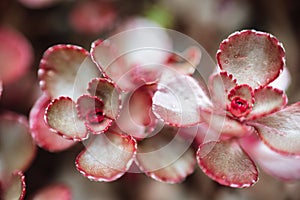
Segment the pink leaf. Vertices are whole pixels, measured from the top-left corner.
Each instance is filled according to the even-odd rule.
[[[55,184],[57,185],[52,185],[45,187],[38,191],[38,193],[33,196],[32,200],[72,200],[72,198],[71,189],[68,187],[64,185],[60,184]]]
[[[135,66],[130,66],[126,61],[123,56],[120,55],[119,48],[112,42],[114,41],[107,40],[103,41],[99,40],[97,40],[92,43],[91,52],[91,56],[93,60],[105,76],[110,78],[111,79],[116,83],[117,83],[120,88],[125,91],[129,90],[134,87],[130,75],[130,70]]]
[[[260,86],[264,86],[276,79],[279,75],[283,68],[285,62],[284,55],[285,55],[283,47],[275,37],[271,35],[266,33],[249,30],[245,30],[243,31],[234,33],[221,43],[217,56],[218,63],[221,69],[226,71],[234,76],[237,80],[238,84],[247,84],[254,88],[256,88]]]
[[[28,123],[27,119],[23,116],[17,114],[11,113],[5,113],[0,116],[0,145],[1,149],[0,154],[0,180],[4,180],[12,173],[17,170],[24,171],[26,170],[33,159],[35,155],[36,151],[36,147],[31,137],[29,130]]]
[[[116,85],[111,81],[107,79],[103,78],[96,78],[98,79],[94,79],[89,83],[88,92],[93,96],[95,96],[104,102],[104,106],[103,110],[106,116],[111,119],[116,119],[118,116],[120,111],[121,99],[120,92]]]
[[[104,103],[100,99],[95,96],[86,95],[82,95],[82,96],[78,98],[76,107],[77,107],[79,117],[84,120],[85,120],[85,124],[88,130],[93,133],[95,134],[99,134],[105,132],[112,124],[113,120],[107,117],[104,111]]]
[[[256,163],[266,172],[270,174],[283,180],[300,180],[300,161],[299,157],[283,155],[283,154],[273,151],[254,134],[249,137],[244,137],[240,142],[243,148]]]
[[[41,88],[49,94],[51,98],[57,98],[61,96],[68,96],[74,100],[84,93],[85,93],[88,86],[88,82],[94,78],[100,76],[100,72],[95,65],[91,60],[88,52],[84,49],[78,46],[70,45],[55,45],[57,46],[50,47],[44,54],[42,59],[40,63],[39,75],[40,83]]]
[[[228,141],[216,142],[210,142],[202,144],[199,148],[197,154],[198,163],[200,167],[203,171],[205,173],[214,180],[223,185],[240,188],[245,187],[249,187],[258,181],[258,172],[254,163],[248,156],[240,147],[238,143],[232,140],[226,140]]]
[[[255,90],[254,91],[254,96],[255,102],[252,110],[250,114],[247,116],[248,120],[251,120],[265,116],[275,112],[279,110],[284,106],[285,106],[287,102],[287,98],[283,92],[275,88],[273,88],[269,86],[265,87],[262,87]]]
[[[138,146],[138,153],[136,159],[139,168],[143,171],[149,176],[156,180],[169,183],[178,183],[183,181],[187,176],[193,172],[196,162],[194,153],[190,147],[192,141],[184,140],[177,135],[173,137],[172,133],[173,134],[181,134],[176,132],[176,131],[180,132],[180,130],[169,128],[163,128],[158,134],[151,138],[148,138],[140,142]]]
[[[250,128],[240,122],[225,115],[225,113],[219,113],[214,111],[206,110],[201,110],[201,118],[202,122],[206,123],[209,129],[211,129],[217,132],[220,136],[239,137],[249,134]]]
[[[5,185],[3,196],[0,193],[0,198],[6,200],[11,200],[16,199],[23,200],[25,196],[26,190],[25,177],[22,172],[18,171],[12,174],[9,180],[7,180],[7,185]]]
[[[189,76],[178,74],[174,74],[158,84],[158,88],[156,92],[153,97],[153,112],[157,117],[161,119],[168,124],[180,127],[181,126],[186,126],[193,125],[200,122],[200,107],[210,107],[211,103],[207,96],[199,85],[196,80]]]
[[[96,136],[93,141],[89,144],[85,150],[80,153],[76,160],[76,166],[79,171],[85,176],[90,179],[96,181],[103,181],[108,182],[113,181],[117,179],[123,175],[129,168],[132,162],[133,162],[133,158],[136,152],[136,141],[129,136],[125,136],[108,131],[106,133]]]
[[[55,130],[59,134],[63,136],[64,138],[69,139],[76,141],[80,141],[85,139],[88,137],[88,133],[84,124],[84,121],[80,120],[77,115],[77,111],[75,102],[73,102],[71,98],[67,97],[61,97],[59,98],[54,100],[47,106],[45,117],[47,122],[49,126]]]
[[[52,129],[48,126],[44,120],[45,111],[48,105],[51,101],[49,97],[45,94],[43,94],[35,103],[30,112],[29,117],[30,129],[32,137],[35,142],[38,146],[51,152],[55,152],[64,150],[68,148],[74,144],[74,142],[66,139],[57,134],[57,132]]]
[[[104,104],[102,100],[95,96],[86,95],[82,95],[77,99],[76,106],[78,111],[78,115],[80,118],[81,119],[86,119],[86,117],[90,112],[92,110],[99,110],[103,111]]]
[[[119,33],[102,42],[103,41],[95,41],[92,45],[91,54],[94,61],[102,71],[116,83],[122,90],[127,91],[131,90],[137,85],[139,85],[139,77],[148,84],[154,82],[160,73],[157,73],[165,63],[169,54],[168,51],[172,52],[172,46],[171,41],[165,29],[160,29],[158,25],[149,20],[141,18],[134,18],[125,23],[116,31]]]
[[[247,85],[239,85],[234,88],[228,93],[228,100],[231,102],[227,106],[228,111],[234,116],[240,118],[248,115],[251,111],[253,106],[254,100],[254,98],[252,88]]]
[[[101,122],[102,123],[91,123],[85,122],[85,126],[86,125],[88,131],[94,134],[101,134],[105,132],[112,126],[113,122],[113,120],[105,117]]]
[[[167,63],[171,68],[175,70],[179,73],[187,75],[192,75],[200,62],[201,56],[201,51],[197,47],[191,46],[193,47],[190,47],[183,52],[182,55],[174,53],[169,56]]]
[[[157,123],[157,119],[152,112],[152,92],[156,89],[156,85],[146,85],[139,88],[132,93],[128,93],[125,98],[123,102],[122,109],[119,117],[116,122],[119,128],[124,132],[138,139],[147,137],[151,133],[155,127]]]
[[[225,110],[226,109],[226,105],[229,103],[228,96],[229,91],[235,87],[236,87],[236,80],[230,75],[226,72],[220,72],[220,74],[216,74],[211,76],[209,84],[210,87],[211,97],[214,104]]]
[[[0,51],[0,79],[6,84],[10,83],[18,79],[29,70],[29,67],[33,59],[33,51],[31,45],[27,39],[20,33],[10,28],[0,27],[0,44],[1,42]]]
[[[296,103],[270,115],[263,118],[257,120],[253,125],[257,130],[263,142],[264,142],[273,150],[286,155],[300,155],[300,126],[299,122],[300,118],[300,103]]]

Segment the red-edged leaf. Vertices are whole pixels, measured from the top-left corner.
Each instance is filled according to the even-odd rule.
[[[10,176],[10,174],[17,170],[24,171],[26,170],[33,159],[36,151],[36,147],[31,137],[29,130],[28,123],[27,119],[23,116],[17,114],[11,113],[5,113],[0,116],[0,176],[0,180],[8,180],[7,176]]]
[[[36,193],[32,199],[33,200],[72,200],[72,197],[71,190],[68,186],[61,184],[57,184],[55,185],[51,185],[43,188]]]
[[[122,109],[119,117],[116,122],[119,128],[124,132],[136,138],[144,138],[152,132],[155,127],[157,123],[157,119],[152,112],[151,107],[152,109],[152,95],[153,87],[157,87],[154,85],[146,85],[139,88],[132,93],[128,93],[125,98],[123,102]]]
[[[104,104],[102,100],[95,96],[92,96],[84,94],[78,98],[76,103],[76,107],[78,111],[78,115],[80,119],[86,119],[86,117],[90,112],[92,110],[101,110],[103,111]]]
[[[241,148],[238,143],[232,140],[226,140],[228,141],[214,142],[210,142],[202,144],[199,148],[197,154],[198,163],[200,167],[203,171],[207,175],[214,180],[223,185],[240,188],[244,187],[248,187],[254,184],[258,179],[258,172],[254,163],[249,157]]]
[[[218,74],[213,75],[210,77],[209,88],[210,86],[211,97],[213,102],[215,106],[220,106],[220,108],[225,109],[226,109],[226,105],[229,103],[228,98],[228,93],[237,85],[235,79],[233,79],[233,76],[228,74],[227,72],[221,72]]]
[[[229,91],[228,95],[228,99],[231,100],[235,98],[236,97],[241,97],[241,98],[246,100],[249,104],[253,104],[254,101],[252,88],[247,85],[239,85],[235,87],[230,91]]]
[[[25,177],[22,172],[18,171],[20,172],[15,172],[11,175],[9,180],[5,180],[7,181],[7,185],[6,185],[2,197],[2,194],[0,194],[0,198],[6,200],[18,200],[16,199],[22,200],[24,199],[26,191]]]
[[[102,100],[95,96],[86,95],[82,95],[82,96],[78,98],[76,107],[77,105],[78,114],[81,119],[85,120],[85,124],[89,131],[95,134],[99,134],[102,133],[108,129],[112,124],[113,120],[109,118],[107,118],[105,113],[104,110],[104,104]]]
[[[0,27],[0,44],[1,42],[0,51],[0,78],[5,84],[10,83],[16,80],[26,73],[33,59],[33,53],[31,45],[27,39],[20,33],[10,28],[4,27]]]
[[[229,91],[228,95],[228,99],[230,102],[227,106],[228,111],[234,116],[239,118],[242,119],[242,117],[247,116],[251,111],[253,106],[254,100],[254,96],[253,91],[251,87],[247,85],[238,85],[230,91]]]
[[[104,108],[103,110],[105,114],[108,118],[115,119],[118,117],[120,110],[121,99],[119,90],[115,84],[107,79],[103,78],[96,78],[98,79],[93,79],[89,84],[88,91],[92,96],[96,96],[97,97],[102,101],[104,102]]]
[[[86,117],[90,112],[92,110],[101,110],[103,111],[104,104],[102,100],[95,96],[86,95],[82,95],[77,99],[76,106],[78,111],[78,115],[80,118],[81,119],[86,119]]]
[[[158,88],[156,92],[153,97],[153,112],[157,117],[161,119],[168,124],[180,127],[185,126],[193,125],[200,122],[200,108],[202,107],[206,108],[212,106],[210,101],[202,89],[199,85],[196,80],[189,76],[178,74],[174,74],[173,76],[169,76],[168,79],[163,81],[158,84]]]
[[[267,33],[259,32],[252,30],[245,30],[243,31],[234,33],[221,43],[220,47],[217,54],[217,60],[219,65],[221,69],[226,71],[234,76],[237,80],[238,84],[247,84],[254,88],[256,88],[260,86],[264,86],[271,82],[278,77],[280,73],[283,68],[285,62],[284,55],[285,55],[283,47],[275,37]]]
[[[135,66],[130,66],[126,61],[122,55],[121,53],[120,55],[119,48],[112,42],[114,41],[107,40],[103,41],[101,40],[97,40],[92,43],[91,52],[91,56],[93,60],[101,71],[103,72],[103,74],[113,80],[124,91],[130,90],[135,87],[134,86],[131,79],[130,70]]]
[[[52,98],[57,98],[61,96],[67,96],[75,100],[82,94],[85,93],[89,83],[92,79],[100,76],[100,72],[91,60],[88,52],[84,49],[78,46],[70,45],[55,45],[57,46],[50,47],[44,54],[42,59],[40,63],[39,75],[40,83],[41,88],[47,92]]]
[[[108,131],[106,133],[96,136],[93,141],[89,144],[85,150],[80,153],[76,160],[76,167],[83,175],[92,180],[99,181],[103,181],[107,182],[116,180],[124,174],[129,168],[132,162],[136,152],[136,141],[129,136],[125,136]]]
[[[44,119],[45,113],[45,111],[48,105],[51,101],[49,97],[45,94],[43,94],[35,103],[32,108],[29,115],[29,121],[31,134],[33,139],[38,146],[51,152],[56,152],[64,150],[68,148],[74,144],[74,142],[66,139],[57,134],[57,132],[50,128],[46,123]]]
[[[209,129],[212,129],[217,132],[220,136],[239,137],[243,136],[249,133],[250,129],[245,125],[240,122],[225,115],[225,113],[220,113],[213,111],[205,110],[201,110],[201,118],[202,122],[206,123]]]
[[[105,117],[100,123],[93,123],[85,122],[86,128],[87,126],[88,131],[94,134],[99,134],[103,133],[109,129],[109,127],[111,127],[113,123],[113,120]]]
[[[194,153],[190,147],[192,140],[186,141],[181,138],[178,134],[176,136],[176,131],[180,132],[180,130],[168,128],[165,128],[152,138],[148,138],[142,141],[138,145],[138,152],[136,158],[137,163],[140,169],[153,179],[163,182],[172,183],[177,183],[181,182],[189,175],[193,172],[195,167],[196,161]]]
[[[253,125],[257,130],[261,138],[270,148],[279,153],[286,155],[300,155],[300,123],[299,125],[300,117],[300,103],[296,103],[270,115],[263,118],[257,120]]]
[[[282,153],[279,153],[272,150],[263,142],[260,139],[257,135],[253,134],[248,137],[241,138],[240,143],[245,151],[249,154],[254,161],[266,172],[270,174],[283,180],[300,180],[300,159],[299,157],[283,155]]]
[[[169,37],[164,29],[158,28],[159,26],[152,21],[141,18],[134,18],[129,20],[117,29],[119,33],[102,42],[103,41],[95,41],[92,46],[91,53],[93,59],[100,69],[118,85],[123,91],[130,91],[139,83],[138,79],[140,74],[143,81],[147,83],[153,83],[153,80],[157,79],[155,72],[159,71],[159,66],[163,66],[167,60],[168,52],[172,52],[172,45]],[[144,75],[151,74],[151,76],[146,76]]]
[[[73,102],[71,98],[67,97],[60,97],[60,98],[53,100],[47,107],[45,115],[46,121],[51,128],[55,130],[59,134],[63,136],[64,138],[69,139],[76,141],[80,141],[86,139],[88,136],[88,131],[87,131],[83,121],[78,118],[76,106],[75,102]]]
[[[88,1],[84,1],[76,4],[75,5],[71,12],[69,17],[70,25],[77,31],[81,33],[92,34],[96,34],[107,29],[112,28],[112,27],[117,15],[116,11],[110,3],[110,2]]]
[[[252,110],[250,114],[247,116],[248,120],[251,120],[265,116],[275,112],[279,110],[284,106],[285,106],[287,102],[287,98],[285,94],[281,91],[275,88],[273,88],[269,86],[265,87],[262,87],[255,90],[254,91],[254,96],[255,102]]]
[[[167,61],[167,64],[173,69],[182,74],[188,75],[192,75],[194,72],[197,66],[200,62],[201,56],[201,52],[199,48],[193,46],[191,47],[190,47],[183,52],[182,55],[177,55],[179,54],[174,53],[170,55]]]

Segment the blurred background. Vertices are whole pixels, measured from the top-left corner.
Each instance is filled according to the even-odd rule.
[[[287,91],[290,103],[300,100],[300,90],[298,86],[300,82],[300,1],[295,0],[157,0],[0,0],[0,33],[9,30],[23,41],[15,42],[14,47],[26,55],[20,55],[15,62],[23,66],[16,72],[11,72],[6,67],[6,58],[13,57],[7,37],[0,36],[0,76],[3,81],[3,92],[0,101],[0,112],[10,110],[28,116],[32,106],[41,93],[38,86],[37,71],[43,52],[49,47],[56,44],[75,44],[89,49],[92,41],[99,38],[105,39],[125,21],[133,17],[142,16],[155,21],[164,27],[176,30],[189,36],[202,45],[213,59],[219,46],[220,42],[233,32],[244,29],[254,29],[268,32],[274,35],[282,42],[286,52],[287,67],[293,80]],[[90,182],[75,170],[74,159],[82,148],[81,144],[77,144],[68,150],[60,153],[52,153],[39,149],[36,157],[30,168],[25,172],[27,188],[26,199],[30,199],[33,195],[46,186],[57,183],[66,185],[72,189],[73,199],[93,199],[108,200],[113,199],[120,200],[124,199],[147,200],[197,200],[201,199],[220,200],[249,199],[300,200],[300,182],[284,183],[261,172],[259,182],[249,189],[234,189],[221,186],[209,179],[199,168],[181,184],[173,185],[159,183],[141,174],[128,174],[113,183],[100,183]]]

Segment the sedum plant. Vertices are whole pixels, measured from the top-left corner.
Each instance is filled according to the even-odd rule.
[[[137,166],[137,170],[131,171],[136,173],[141,171],[154,179],[165,182],[174,183],[183,181],[185,177],[193,172],[196,161],[193,151],[182,137],[173,138],[178,129],[170,127],[161,127],[161,121],[156,118],[152,112],[152,98],[160,83],[164,82],[168,76],[175,74],[179,76],[192,73],[194,70],[193,65],[199,61],[199,50],[192,47],[181,53],[187,61],[181,59],[173,53],[162,51],[158,53],[150,49],[143,52],[137,52],[121,57],[117,57],[132,46],[126,42],[134,40],[138,44],[137,38],[141,35],[148,36],[148,43],[149,47],[163,48],[169,45],[168,37],[164,31],[153,29],[137,29],[137,31],[127,32],[121,38],[109,39],[104,41],[98,40],[92,43],[90,52],[81,47],[73,45],[56,45],[47,49],[41,60],[38,74],[41,88],[44,93],[36,103],[30,114],[31,129],[33,137],[39,146],[52,151],[60,151],[69,147],[75,142],[83,142],[85,148],[76,158],[76,168],[86,177],[95,181],[114,181],[120,177],[133,166]],[[150,22],[138,18],[133,24],[147,24],[153,26]],[[149,57],[155,59],[155,65],[149,62]],[[178,155],[174,148],[184,152]],[[155,137],[150,137],[158,127]],[[167,65],[167,69],[160,69],[162,65]],[[163,150],[156,150],[163,146],[167,147]],[[166,145],[171,141],[170,145]]]
[[[169,123],[179,126],[187,126],[198,123],[201,134],[210,136],[203,138],[197,152],[197,161],[203,172],[220,184],[232,187],[249,187],[258,181],[257,163],[267,173],[284,180],[297,180],[300,176],[299,172],[300,164],[299,155],[300,141],[298,136],[300,128],[298,121],[300,114],[299,103],[287,105],[287,97],[283,91],[269,85],[277,78],[285,66],[284,50],[281,43],[271,34],[250,30],[246,30],[234,33],[221,43],[217,55],[218,68],[220,72],[211,75],[208,85],[210,97],[203,92],[201,96],[191,97],[195,100],[190,104],[184,104],[183,112],[197,106],[197,112],[189,112],[193,117],[193,121],[188,121],[183,118],[181,124],[177,123],[178,119],[168,114],[174,111],[168,105],[161,102],[171,102],[165,99],[172,99],[173,95],[168,91],[175,90],[174,82],[169,81],[165,87],[172,88],[168,90],[158,90],[154,95],[153,109],[155,115]],[[195,89],[199,93],[204,90],[199,86]],[[185,84],[180,87],[190,87]]]
[[[84,148],[75,160],[77,170],[90,180],[110,182],[117,179],[127,172],[143,172],[148,176],[156,180],[169,183],[179,183],[193,172],[197,163],[206,175],[223,185],[234,187],[249,187],[258,181],[257,164],[265,171],[284,180],[299,179],[300,164],[299,160],[300,144],[297,133],[300,128],[297,122],[300,115],[299,103],[287,105],[287,98],[283,90],[276,88],[276,84],[270,85],[278,77],[285,67],[284,49],[275,37],[267,33],[249,30],[234,33],[222,42],[217,53],[217,72],[210,76],[207,88],[204,81],[196,75],[196,67],[204,55],[199,48],[192,46],[180,52],[164,51],[169,49],[172,44],[164,29],[146,29],[155,25],[141,19],[137,19],[117,35],[105,40],[97,40],[92,43],[90,51],[75,45],[55,45],[46,50],[41,60],[38,74],[43,94],[33,107],[30,116],[30,126],[33,137],[39,146],[51,151],[60,151],[68,148],[77,142],[83,142]]]

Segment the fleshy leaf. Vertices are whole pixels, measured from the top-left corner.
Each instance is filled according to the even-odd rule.
[[[201,110],[201,118],[202,122],[204,122],[208,125],[209,129],[212,129],[221,135],[225,136],[234,137],[240,137],[245,135],[249,133],[249,128],[245,125],[236,120],[229,117],[224,114],[226,113],[218,113],[214,111],[206,110]]]
[[[60,98],[53,100],[48,106],[46,110],[46,114],[45,115],[46,121],[50,127],[54,129],[59,134],[63,136],[64,138],[69,139],[76,141],[80,141],[85,139],[88,137],[88,133],[85,126],[83,121],[78,118],[76,106],[75,102],[73,102],[71,98],[67,97],[60,97]]]
[[[240,147],[238,143],[232,140],[226,140],[228,141],[216,142],[210,142],[202,144],[199,148],[197,154],[198,163],[200,167],[203,171],[207,175],[214,180],[223,185],[240,188],[244,187],[248,187],[254,184],[258,179],[258,172],[254,163],[249,157]]]
[[[55,184],[57,185],[51,185],[41,189],[42,190],[39,190],[37,194],[35,194],[32,200],[72,200],[72,198],[71,189],[65,185],[59,184]]]
[[[243,117],[247,115],[251,112],[253,106],[254,100],[253,92],[252,88],[247,85],[238,85],[230,91],[229,91],[228,95],[228,99],[230,102],[227,106],[227,108],[232,115],[241,119],[241,117]]]
[[[91,123],[85,122],[86,128],[87,126],[88,131],[94,134],[99,134],[103,133],[109,129],[113,123],[113,120],[105,117],[101,123]]]
[[[172,183],[177,183],[181,182],[190,174],[194,171],[195,166],[196,162],[194,153],[190,147],[192,140],[188,141],[178,137],[179,133],[176,133],[176,131],[180,132],[180,129],[163,128],[158,134],[151,138],[148,138],[142,141],[138,145],[138,152],[136,158],[137,163],[140,169],[153,179],[163,182]]]
[[[253,88],[256,88],[260,86],[264,86],[271,82],[278,77],[280,73],[283,68],[285,62],[284,55],[285,55],[283,47],[275,37],[267,33],[259,32],[252,30],[245,30],[243,31],[234,33],[221,43],[220,47],[217,53],[217,60],[219,65],[221,69],[226,71],[234,76],[237,80],[238,84],[247,84]]]
[[[155,87],[155,85],[150,85],[148,86],[143,86],[139,88],[132,93],[128,93],[125,98],[123,102],[122,109],[119,117],[116,122],[119,128],[124,132],[136,138],[144,138],[151,133],[157,124],[157,120],[153,113],[151,108],[152,106],[152,87]]]
[[[3,198],[2,196],[0,196],[1,200],[2,198],[5,200],[18,200],[16,199],[22,200],[24,199],[26,191],[25,177],[22,172],[15,172],[15,173],[11,175],[10,179],[8,181],[8,185],[6,185],[6,189],[5,187]]]
[[[0,27],[0,44],[1,42],[0,51],[0,80],[7,84],[19,79],[22,75],[26,73],[33,59],[33,53],[31,45],[27,39],[20,33],[10,28]]]
[[[229,104],[228,97],[228,93],[237,85],[235,79],[233,79],[232,75],[230,75],[226,72],[221,72],[218,74],[212,75],[210,79],[210,83],[209,83],[212,101],[213,101],[214,105],[219,106],[221,107],[219,108],[225,109],[227,104],[228,102]]]
[[[25,171],[35,156],[36,148],[35,144],[34,144],[29,131],[28,122],[26,118],[20,115],[12,113],[5,113],[0,116],[0,180],[7,180],[9,175],[16,171],[16,170]]]
[[[29,121],[31,134],[33,139],[38,146],[51,152],[55,152],[64,150],[68,148],[74,144],[74,142],[66,139],[57,134],[57,132],[50,128],[46,123],[44,119],[45,111],[48,105],[51,101],[49,97],[45,94],[43,94],[35,103],[30,112],[29,117]]]
[[[98,97],[94,96],[86,95],[82,95],[77,101],[77,105],[78,114],[81,119],[85,120],[85,124],[88,130],[94,134],[98,134],[102,133],[108,129],[112,124],[113,120],[109,118],[107,118],[105,113],[103,109],[104,107],[104,103]]]
[[[188,75],[192,75],[200,62],[201,56],[201,50],[196,47],[190,47],[183,52],[182,55],[178,55],[174,53],[171,55],[170,55],[168,60],[167,63],[173,69],[182,74]]]
[[[104,102],[104,108],[103,110],[106,116],[111,119],[115,119],[118,117],[120,110],[121,99],[119,90],[115,84],[109,80],[104,78],[96,78],[98,79],[93,79],[89,84],[88,91],[92,96],[96,96],[97,97],[102,101]]]
[[[136,141],[129,136],[125,136],[108,131],[106,133],[96,136],[93,141],[89,144],[85,150],[80,153],[76,160],[76,166],[79,171],[85,176],[90,179],[96,181],[103,181],[108,182],[113,181],[117,179],[123,175],[129,168],[132,162],[136,152]]]
[[[282,155],[281,153],[276,152],[272,150],[263,142],[260,139],[257,135],[253,134],[248,137],[241,138],[240,143],[244,149],[249,155],[263,170],[271,175],[287,181],[290,180],[300,180],[300,157]]]
[[[92,79],[100,76],[100,72],[95,65],[91,60],[88,52],[84,49],[78,46],[70,45],[55,45],[57,46],[50,47],[44,54],[42,59],[40,63],[39,75],[40,83],[41,88],[49,94],[53,99],[62,96],[66,96],[76,100],[81,94],[85,93],[89,83]]]
[[[252,124],[256,129],[263,142],[265,142],[270,148],[279,153],[290,155],[300,155],[300,133],[299,135],[300,125],[299,123],[300,119],[300,103],[296,103],[270,115],[263,118],[259,119]]]
[[[157,73],[165,63],[169,54],[168,51],[172,52],[172,46],[171,41],[165,29],[159,28],[159,25],[149,20],[142,18],[134,18],[129,20],[117,29],[118,34],[117,34],[104,41],[96,41],[92,44],[91,55],[94,61],[102,71],[116,83],[122,90],[127,91],[134,89],[136,85],[139,85],[139,77],[148,84],[157,79]]]
[[[91,56],[93,60],[105,76],[110,78],[111,79],[116,83],[117,83],[120,88],[125,91],[132,89],[134,86],[131,79],[130,78],[130,70],[131,70],[133,66],[129,66],[124,59],[119,53],[117,46],[114,45],[112,41],[108,40],[103,41],[101,40],[97,40],[92,43],[91,52]]]
[[[228,99],[231,100],[236,97],[240,97],[246,100],[247,102],[252,103],[253,103],[254,99],[253,98],[253,93],[252,88],[247,85],[239,85],[237,86],[230,91],[229,91],[228,95]]]
[[[104,104],[102,100],[95,96],[85,95],[81,95],[77,100],[76,105],[78,112],[78,114],[81,119],[85,119],[87,115],[88,115],[91,110],[103,110]]]
[[[265,87],[262,87],[255,90],[254,91],[254,96],[255,102],[253,108],[251,112],[247,117],[250,121],[251,120],[265,116],[275,112],[279,110],[286,105],[287,101],[287,98],[283,92],[275,88],[273,88],[269,86]]]
[[[177,74],[174,75],[163,81],[158,84],[158,88],[156,92],[153,97],[153,105],[152,109],[154,114],[168,124],[180,127],[185,126],[193,125],[200,122],[200,108],[203,107],[207,108],[211,106],[211,102],[206,95],[195,79],[189,76]]]

